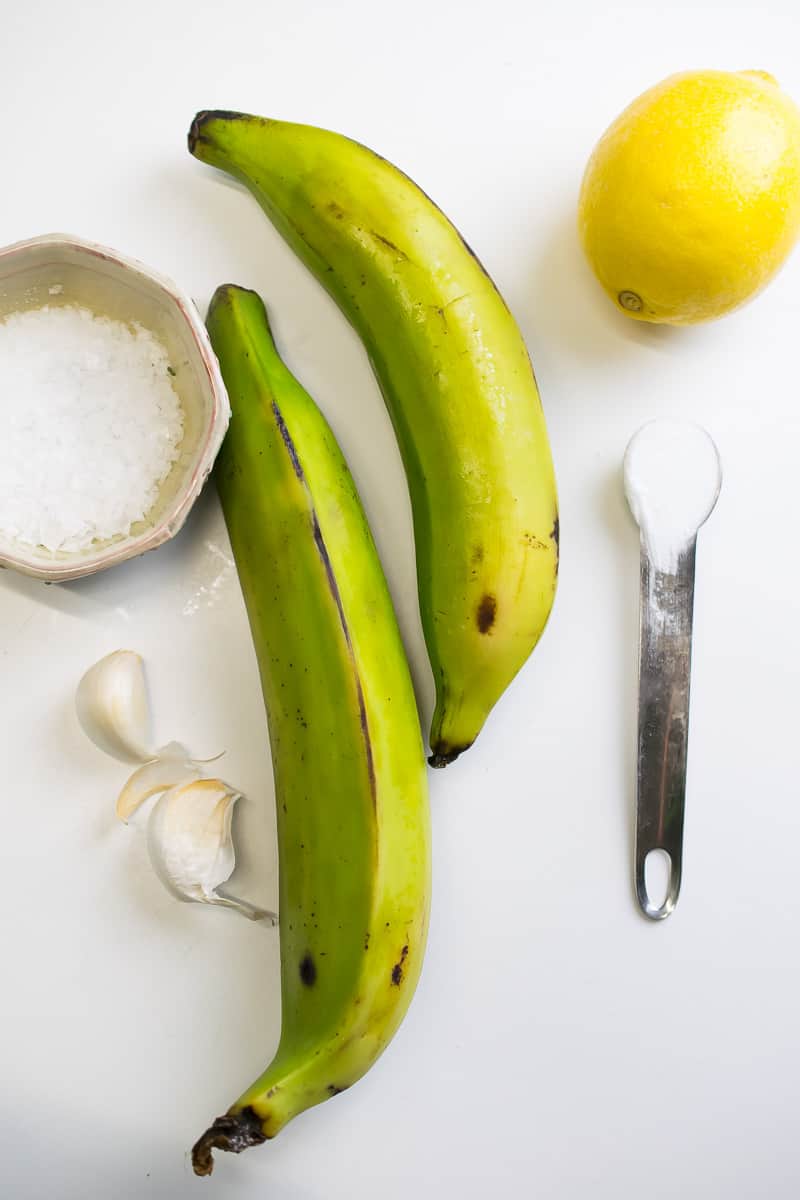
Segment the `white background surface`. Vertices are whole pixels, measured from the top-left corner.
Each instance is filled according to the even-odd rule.
[[[250,795],[239,815],[240,892],[274,903],[276,874],[270,763],[254,656],[215,494],[208,489],[176,543],[94,580],[53,589],[5,573],[0,580],[0,708],[4,751],[0,1019],[0,1192],[12,1200],[218,1196],[231,1200],[381,1200],[537,1196],[560,1200],[795,1198],[799,1178],[800,974],[798,940],[798,528],[800,256],[755,304],[713,326],[680,332],[638,326],[615,313],[584,267],[574,236],[576,190],[590,149],[609,121],[638,93],[672,71],[698,66],[767,68],[800,101],[799,15],[795,3],[512,3],[250,1],[59,5],[29,0],[4,7],[0,78],[3,100],[1,242],[61,229],[109,244],[173,276],[204,307],[218,282],[235,280],[265,295],[282,352],[332,420],[361,490],[397,604],[427,728],[433,695],[417,616],[409,504],[395,441],[361,347],[341,316],[244,192],[189,157],[184,138],[195,109],[218,106],[326,125],[364,141],[405,168],[447,211],[493,273],[527,336],[545,403],[560,484],[563,571],[553,618],[541,645],[466,758],[431,779],[435,846],[432,927],[423,979],[407,1020],[383,1059],[353,1091],[298,1118],[273,1142],[238,1158],[221,1155],[212,1180],[193,1179],[186,1152],[194,1139],[264,1066],[278,1038],[278,938],[226,912],[175,904],[152,877],[140,836],[114,823],[113,802],[126,770],[98,753],[77,730],[71,698],[81,671],[104,653],[125,645],[146,656],[161,740],[184,738],[199,755],[227,748],[225,774]],[[620,464],[627,438],[646,418],[673,413],[705,422],[719,444],[726,473],[720,503],[699,544],[684,890],[675,916],[657,928],[638,916],[630,887],[638,542],[622,498]]]

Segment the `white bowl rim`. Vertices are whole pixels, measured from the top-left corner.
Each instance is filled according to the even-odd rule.
[[[167,295],[177,307],[190,329],[208,379],[213,405],[205,440],[188,483],[177,496],[173,505],[161,521],[139,536],[130,537],[99,552],[80,554],[59,563],[45,564],[41,559],[0,551],[0,567],[10,567],[24,574],[51,582],[66,581],[88,575],[154,549],[174,536],[182,527],[212,467],[230,421],[230,404],[220,368],[205,326],[191,297],[170,278],[135,259],[103,245],[67,233],[52,233],[27,239],[0,248],[0,259],[48,245],[77,250],[109,262],[144,277]]]

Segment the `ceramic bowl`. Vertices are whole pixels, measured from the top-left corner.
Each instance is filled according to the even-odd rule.
[[[10,313],[56,305],[78,304],[109,318],[142,324],[165,345],[174,373],[173,383],[184,413],[184,434],[178,458],[161,486],[152,511],[125,536],[97,542],[80,551],[52,551],[0,535],[0,564],[48,581],[66,581],[97,572],[161,545],[180,530],[211,469],[229,423],[230,408],[220,370],[204,326],[193,302],[174,283],[135,261],[99,245],[66,235],[53,234],[20,242],[0,250],[0,321]]]

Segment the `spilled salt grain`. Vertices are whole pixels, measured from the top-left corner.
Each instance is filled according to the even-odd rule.
[[[95,540],[129,534],[133,524],[143,519],[156,501],[158,488],[178,456],[184,425],[180,401],[172,385],[169,358],[165,347],[145,328],[99,316],[80,306],[47,307],[11,314],[0,322],[0,534],[25,543],[63,551],[85,550]]]

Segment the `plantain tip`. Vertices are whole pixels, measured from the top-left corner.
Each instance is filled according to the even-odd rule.
[[[250,1106],[235,1113],[229,1113],[217,1118],[193,1146],[191,1153],[193,1170],[196,1175],[202,1177],[211,1175],[214,1167],[213,1150],[217,1149],[238,1154],[252,1146],[260,1144],[267,1140],[263,1130],[262,1120]]]
[[[189,152],[194,155],[198,141],[200,140],[202,128],[209,115],[208,110],[202,110],[197,113],[193,119],[190,128],[187,139]]]
[[[207,124],[212,121],[232,121],[247,119],[248,114],[227,110],[200,110],[194,115],[187,138],[188,148],[190,153],[197,156],[197,145],[210,140],[203,132]]]
[[[436,747],[432,747],[432,752],[428,758],[428,762],[431,767],[438,769],[446,767],[453,762],[464,752],[469,749],[472,743],[470,742],[459,746],[453,747],[446,744]]]

